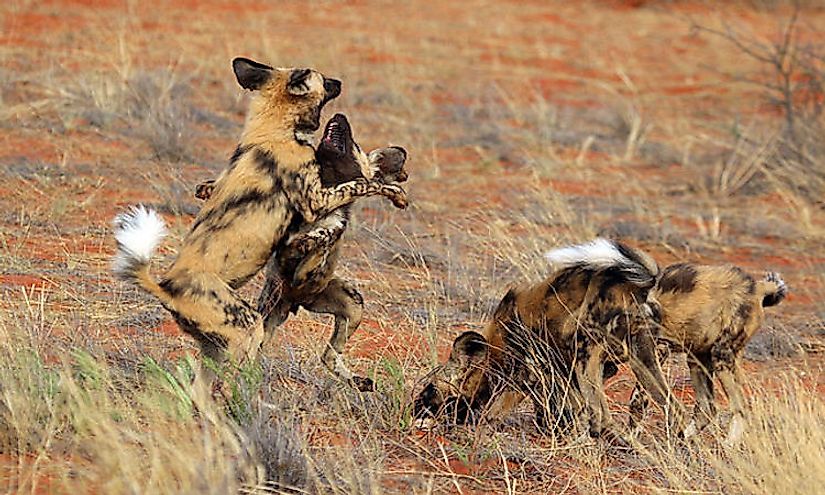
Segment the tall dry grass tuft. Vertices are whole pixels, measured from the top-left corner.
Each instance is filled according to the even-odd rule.
[[[71,78],[64,77],[51,81],[49,91],[65,127],[75,126],[76,119],[80,119],[81,125],[89,125],[101,128],[113,128],[142,139],[149,145],[155,159],[176,162],[189,158],[195,133],[195,117],[193,107],[189,99],[190,88],[187,81],[171,67],[154,71],[138,70],[125,75],[110,71],[100,71],[87,73]]]
[[[719,445],[722,435],[715,437],[712,431],[704,434],[688,445],[673,449],[666,449],[657,444],[650,445],[643,455],[652,466],[659,470],[665,481],[661,484],[651,486],[657,493],[671,493],[675,490],[701,490],[714,493],[786,494],[805,494],[819,492],[825,480],[825,431],[822,427],[825,416],[825,409],[822,398],[798,376],[785,374],[775,378],[770,388],[759,385],[751,386],[749,426],[741,442],[732,449],[724,449]]]
[[[263,480],[263,470],[253,446],[241,430],[206,393],[192,388],[185,363],[169,372],[147,359],[136,376],[111,367],[104,360],[78,349],[53,349],[57,355],[46,356],[35,351],[3,324],[3,351],[0,366],[2,397],[0,404],[0,449],[7,459],[17,459],[17,466],[6,479],[8,487],[19,493],[36,492],[44,487],[58,491],[75,492],[96,489],[106,493],[235,493],[245,486],[259,486]],[[46,358],[60,362],[50,365],[44,364]]]

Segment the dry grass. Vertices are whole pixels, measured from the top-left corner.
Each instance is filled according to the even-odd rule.
[[[374,394],[361,395],[328,379],[312,354],[266,360],[262,370],[246,372],[236,386],[236,398],[226,410],[211,400],[208,394],[190,387],[192,360],[156,362],[147,357],[134,366],[77,349],[54,364],[53,346],[36,345],[38,328],[10,328],[5,320],[2,325],[0,448],[7,458],[20,460],[2,465],[5,490],[21,493],[70,493],[92,489],[112,493],[222,493],[239,492],[386,493],[494,489],[510,493],[531,493],[567,489],[582,493],[608,493],[643,490],[659,493],[814,493],[823,482],[823,399],[805,383],[805,369],[776,375],[767,383],[750,387],[750,429],[736,449],[722,449],[715,436],[722,424],[688,444],[665,442],[655,419],[633,452],[614,451],[580,432],[562,440],[537,435],[530,410],[521,410],[507,420],[478,428],[459,427],[438,430],[423,438],[409,428],[409,391],[420,364],[386,361],[375,371],[379,390]]]
[[[24,493],[229,493],[233,492],[352,493],[815,493],[822,484],[825,437],[822,397],[823,267],[822,157],[816,139],[822,116],[809,113],[794,126],[801,146],[790,148],[784,118],[759,87],[739,79],[773,76],[760,62],[742,56],[728,39],[690,31],[691,20],[719,28],[724,21],[759,40],[773,40],[792,10],[774,1],[745,1],[730,7],[694,8],[686,2],[651,2],[639,9],[614,8],[615,2],[559,2],[505,7],[483,0],[457,10],[447,5],[324,4],[310,8],[288,2],[273,7],[239,4],[229,10],[209,2],[197,16],[175,6],[145,7],[135,2],[91,9],[18,0],[0,6],[8,19],[0,47],[0,474],[0,491]],[[364,148],[400,143],[410,152],[410,209],[401,213],[374,199],[360,205],[347,236],[339,275],[360,285],[366,301],[365,321],[347,351],[354,370],[374,376],[379,391],[362,395],[334,381],[319,364],[320,343],[330,332],[329,321],[301,312],[286,323],[258,369],[248,370],[236,385],[236,398],[227,409],[190,385],[192,342],[177,332],[157,302],[109,277],[110,219],[124,203],[156,204],[175,228],[157,265],[165,267],[197,208],[191,188],[225,164],[243,119],[245,96],[234,84],[227,61],[238,54],[282,65],[313,66],[345,80],[345,93],[325,112],[346,111]],[[555,440],[537,433],[529,404],[507,418],[476,427],[443,428],[427,434],[412,429],[409,406],[421,380],[458,332],[479,328],[510,284],[540,280],[548,271],[541,253],[553,247],[607,233],[650,251],[662,265],[675,261],[735,262],[754,272],[777,268],[790,283],[792,297],[774,311],[748,351],[751,427],[741,445],[727,451],[716,442],[727,416],[691,445],[667,442],[662,418],[654,412],[634,452],[619,451],[579,434]],[[623,420],[630,378],[624,373],[607,384],[614,411]],[[671,381],[682,394],[687,371],[681,361],[669,367]],[[806,14],[801,43],[823,16],[814,9]],[[253,301],[261,284],[257,279],[243,293]]]

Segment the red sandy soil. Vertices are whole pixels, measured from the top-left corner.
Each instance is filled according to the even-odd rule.
[[[436,247],[450,227],[471,233],[487,232],[490,212],[521,208],[521,195],[535,187],[569,201],[610,201],[631,196],[640,199],[643,214],[652,214],[672,202],[665,192],[695,181],[693,168],[635,157],[623,162],[611,151],[581,151],[580,143],[555,145],[554,158],[565,165],[551,177],[514,156],[499,156],[458,140],[474,129],[444,125],[449,107],[485,108],[481,98],[529,112],[541,101],[571,113],[619,108],[609,98],[644,101],[644,118],[656,125],[651,136],[677,134],[681,119],[756,115],[770,119],[777,109],[753,102],[757,90],[732,84],[716,70],[737,57],[726,44],[689,31],[690,17],[707,23],[720,18],[746,23],[755,33],[773,33],[776,16],[737,5],[709,12],[706,2],[629,1],[460,3],[419,1],[390,4],[359,1],[308,6],[305,2],[165,1],[130,2],[87,0],[53,0],[46,2],[6,2],[2,7],[0,43],[0,101],[9,112],[0,132],[0,165],[6,169],[0,184],[0,307],[10,315],[21,309],[21,290],[47,293],[46,305],[56,322],[54,333],[83,331],[89,324],[75,320],[114,297],[139,301],[108,275],[108,258],[114,250],[109,221],[123,206],[142,201],[162,203],[152,184],[160,170],[180,170],[186,187],[216,173],[232,150],[242,118],[227,61],[242,54],[280,65],[310,65],[344,78],[345,94],[335,108],[350,113],[365,149],[395,141],[407,147],[413,172],[409,187],[414,207],[402,214],[375,200],[359,210],[360,222],[368,226],[396,225],[407,234],[433,233]],[[229,128],[209,128],[197,136],[191,156],[180,163],[156,162],[147,143],[127,131],[129,122],[97,128],[82,116],[61,117],[60,89],[97,70],[121,72],[163,70],[171,67],[187,81],[192,103],[230,122]],[[771,321],[809,322],[820,309],[825,259],[821,239],[753,234],[740,230],[721,241],[685,249],[651,241],[640,242],[663,264],[684,259],[736,263],[756,272],[769,267],[784,272],[793,295],[774,312]],[[366,317],[347,352],[366,371],[379,359],[427,359],[429,346],[412,319],[391,317],[406,312],[377,301],[379,287],[424,298],[430,278],[446,280],[445,270],[366,264],[363,246],[375,248],[375,239],[349,237],[347,273],[360,282],[368,299]],[[794,212],[785,196],[766,190],[729,201],[726,211],[748,216],[764,214],[795,224]],[[330,321],[303,314],[285,324],[280,343],[313,348],[330,332]],[[678,200],[685,208],[668,214],[665,224],[689,240],[700,236],[695,214],[704,212],[699,196]],[[188,341],[165,314],[147,331],[168,343],[167,356],[175,356]],[[458,474],[481,477],[492,468],[500,470],[500,459],[464,462],[451,457],[448,468]],[[438,355],[444,358],[452,337],[462,330],[481,326],[482,314],[472,322],[448,322],[438,332]],[[115,339],[135,339],[141,327],[116,321],[123,313],[92,318],[112,327]],[[748,370],[767,383],[774,370],[795,366],[801,361],[786,359],[775,364],[749,363]],[[815,357],[808,357],[810,386],[823,391],[825,378]],[[537,132],[534,123],[508,116],[505,124],[524,133]],[[482,259],[475,245],[460,245],[462,264]],[[319,432],[318,445],[345,443],[339,432]],[[399,108],[380,99],[386,87],[403,100]],[[193,218],[185,213],[179,218],[167,216],[175,228],[183,229]],[[825,227],[825,215],[813,208],[810,221],[818,229]],[[617,385],[610,394],[621,403],[630,390]],[[487,296],[494,300],[514,278],[509,277]],[[617,213],[613,220],[634,219],[638,212]],[[821,11],[810,11],[808,22],[825,20]],[[513,153],[547,153],[524,145]],[[514,223],[508,232],[523,236],[526,228]],[[140,299],[143,309],[156,307],[152,301]],[[410,460],[410,470],[427,468]],[[418,306],[405,295],[404,304]],[[724,116],[710,110],[725,108]]]

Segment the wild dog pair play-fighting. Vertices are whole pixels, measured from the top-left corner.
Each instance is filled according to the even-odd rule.
[[[148,263],[166,232],[163,220],[153,211],[139,206],[116,218],[116,234],[118,246],[114,267],[116,274],[139,285],[157,298],[172,313],[180,327],[198,341],[205,356],[222,363],[227,356],[241,363],[255,358],[265,336],[263,320],[259,312],[236,294],[236,290],[262,269],[293,228],[303,222],[310,223],[360,197],[380,194],[390,199],[399,207],[406,207],[406,195],[398,185],[360,178],[324,188],[310,137],[320,126],[320,113],[325,104],[340,94],[341,83],[310,69],[278,69],[243,58],[235,58],[232,65],[239,85],[254,92],[240,141],[227,169],[215,181],[211,192],[182,242],[177,257],[158,282],[148,272]]]
[[[666,408],[671,431],[689,435],[706,426],[714,414],[712,381],[717,375],[730,398],[734,416],[726,442],[733,443],[742,430],[744,408],[737,371],[743,347],[764,320],[763,307],[779,304],[787,292],[784,284],[775,273],[758,282],[734,266],[671,265],[660,273],[657,264],[646,254],[620,243],[601,239],[588,244],[555,250],[548,254],[556,269],[543,283],[512,289],[502,300],[483,333],[467,332],[456,338],[449,359],[430,374],[429,382],[415,400],[414,411],[417,417],[445,414],[462,421],[473,414],[500,414],[530,396],[539,426],[555,430],[583,414],[588,421],[591,435],[607,434],[621,438],[622,434],[608,411],[602,379],[615,373],[615,363],[627,361],[639,381],[631,407],[635,423],[647,402],[643,390]],[[663,378],[656,350],[657,341],[664,341],[676,350],[688,353],[697,400],[693,422],[685,429],[681,404],[674,400]]]
[[[288,315],[301,307],[316,313],[332,314],[336,320],[333,334],[322,356],[322,362],[339,377],[351,381],[359,390],[372,390],[372,380],[353,375],[346,366],[341,356],[346,342],[361,323],[363,298],[356,288],[347,281],[333,277],[340,253],[340,239],[350,220],[349,204],[332,212],[311,224],[303,223],[278,246],[267,264],[265,284],[259,299],[258,310],[264,318],[264,327],[268,337],[287,319]],[[395,146],[376,149],[366,155],[354,139],[348,119],[342,114],[336,114],[327,124],[316,152],[322,185],[329,187],[362,177],[379,179],[385,182],[403,182],[408,179],[404,166],[407,154],[403,148]],[[211,192],[211,180],[197,186],[196,196],[205,200]]]

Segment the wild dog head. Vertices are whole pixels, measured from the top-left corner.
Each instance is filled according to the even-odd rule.
[[[408,178],[408,173],[405,167],[407,156],[406,150],[398,145],[376,149],[367,154],[354,139],[351,125],[345,115],[339,113],[334,115],[326,124],[323,135],[316,149],[316,160],[319,165],[319,173],[323,187],[330,187],[360,178],[377,179],[387,183],[396,182],[405,182]],[[211,196],[216,180],[207,180],[196,185],[195,194],[196,199],[206,200]]]
[[[413,415],[420,420],[427,421],[434,417],[442,417],[460,424],[468,420],[471,412],[481,396],[486,395],[483,389],[486,385],[485,368],[488,357],[489,345],[484,336],[476,332],[468,331],[455,338],[449,358],[446,363],[438,366],[429,373],[427,383],[413,403]]]
[[[264,132],[282,130],[291,131],[300,142],[308,143],[312,134],[320,128],[320,116],[323,106],[341,93],[341,81],[325,77],[322,73],[308,68],[276,68],[245,58],[234,58],[232,65],[237,80],[241,87],[258,93],[250,108],[249,119],[266,119],[269,125],[260,130]]]
[[[406,149],[397,146],[375,149],[367,155],[354,139],[351,125],[345,115],[339,113],[334,115],[328,122],[316,151],[316,158],[321,166],[321,179],[325,186],[329,186],[363,177],[369,179],[379,179],[385,182],[405,182],[409,176],[404,168],[407,156]]]
[[[369,155],[369,162],[373,170],[373,176],[377,179],[387,182],[405,182],[408,178],[408,174],[405,168],[407,153],[404,148],[397,146],[392,146],[381,148],[371,151]]]

